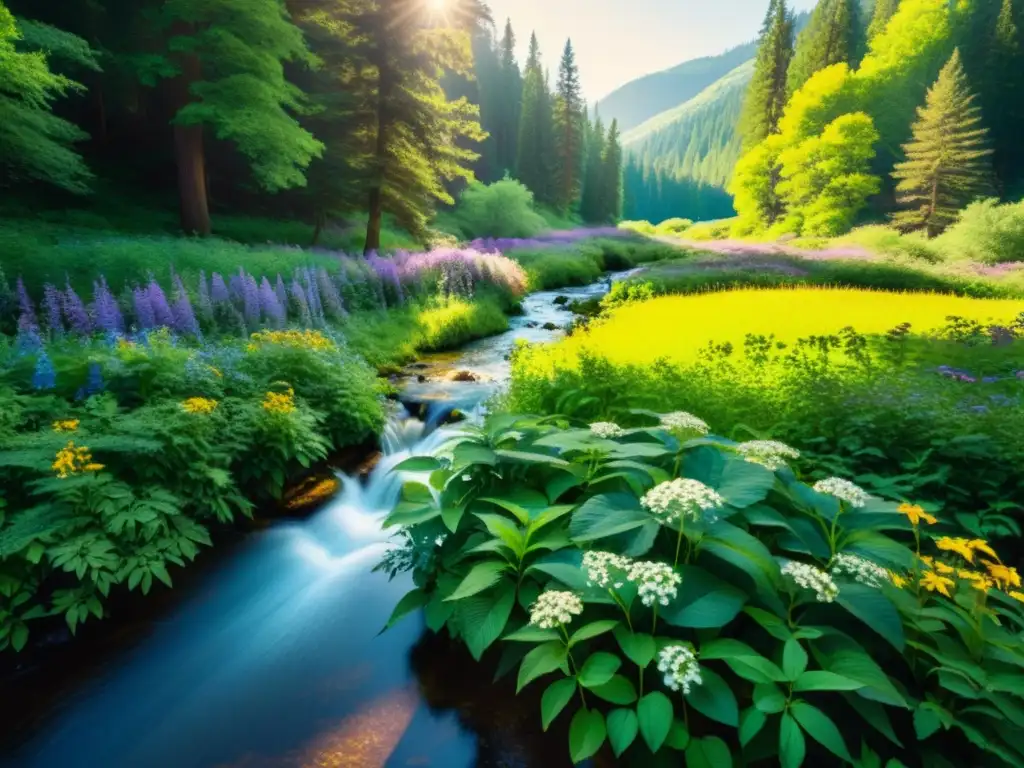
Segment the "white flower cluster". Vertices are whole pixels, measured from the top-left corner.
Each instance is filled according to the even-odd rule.
[[[667,606],[671,600],[677,596],[677,591],[682,579],[669,565],[657,562],[634,562],[629,568],[627,576],[628,580],[638,585],[638,594],[645,606],[653,606],[656,602],[663,606]]]
[[[831,495],[857,508],[864,507],[871,496],[856,484],[841,478],[833,477],[816,482],[813,488],[816,492]]]
[[[798,586],[814,591],[819,602],[832,603],[840,591],[828,573],[808,564],[790,561],[781,569],[783,574],[791,577]]]
[[[710,428],[705,421],[687,412],[681,411],[661,415],[660,419],[662,427],[670,431],[692,431],[704,435],[708,434]]]
[[[715,490],[696,480],[687,478],[678,478],[658,484],[644,495],[640,504],[666,524],[678,519],[688,518],[694,521],[699,520],[703,515],[709,522],[716,517],[712,514],[705,514],[724,505],[725,501]]]
[[[666,646],[660,651],[659,656],[658,670],[664,674],[664,684],[675,692],[681,690],[683,694],[688,694],[693,686],[702,684],[702,680],[696,654],[693,649],[680,645]]]
[[[531,608],[530,623],[544,629],[551,629],[569,623],[574,615],[580,615],[583,610],[583,603],[580,597],[571,592],[550,590],[541,594]]]
[[[600,438],[609,439],[623,436],[626,432],[619,426],[612,422],[596,422],[589,425],[592,434]]]
[[[890,579],[888,570],[864,558],[853,554],[841,553],[835,557],[832,569],[832,575],[848,575],[858,582],[873,587],[877,587]]]
[[[438,536],[434,539],[434,543],[435,547],[441,547],[447,538],[448,534],[443,534]]]
[[[784,467],[787,459],[794,459],[799,458],[799,451],[781,442],[769,440],[756,440],[740,443],[736,449],[741,453],[746,461],[760,464],[774,471]]]
[[[583,567],[587,574],[587,586],[595,586],[606,589],[610,585],[618,589],[625,585],[620,575],[631,566],[632,562],[629,558],[605,551],[590,551],[583,554]]]

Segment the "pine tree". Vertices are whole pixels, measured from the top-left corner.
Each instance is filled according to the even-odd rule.
[[[913,138],[904,148],[907,159],[896,165],[892,175],[897,181],[898,204],[905,209],[892,215],[897,226],[907,230],[924,228],[929,236],[937,235],[956,218],[960,209],[973,200],[991,191],[991,149],[987,147],[987,133],[961,63],[959,51],[955,51],[926,95],[926,104],[918,110],[918,118],[912,128]]]
[[[24,38],[22,30],[8,9],[0,1],[0,174],[13,180],[27,178],[46,182],[75,193],[87,193],[92,175],[80,156],[71,148],[74,143],[88,137],[77,126],[54,115],[51,106],[56,99],[80,87],[77,83],[50,70],[47,54],[40,52],[26,52],[15,46]],[[87,48],[85,41],[73,38]]]
[[[776,133],[787,99],[787,75],[793,52],[794,19],[786,6],[785,0],[770,0],[769,6],[759,40],[754,72],[746,94],[738,129],[742,137],[744,149],[749,149],[771,134]]]
[[[541,60],[538,42],[535,34],[531,36],[530,51],[525,70],[517,149],[516,178],[532,191],[537,202],[548,205],[555,204],[555,198],[551,167],[553,160],[553,118],[551,100]]]
[[[867,29],[867,37],[868,41],[872,40],[884,30],[889,21],[895,13],[899,5],[899,0],[875,0],[871,21]]]
[[[605,132],[601,119],[595,108],[595,117],[593,123],[586,121],[586,146],[583,183],[580,207],[580,214],[584,222],[593,223],[604,221],[607,215],[602,206],[604,176]]]
[[[555,206],[561,213],[568,213],[578,202],[582,184],[584,127],[584,106],[578,70],[571,40],[567,40],[560,63],[554,103],[554,175],[556,183]]]
[[[613,119],[604,146],[604,153],[602,159],[602,172],[600,204],[600,209],[602,213],[602,220],[615,222],[621,219],[623,207],[623,157],[617,120]]]
[[[994,150],[993,163],[997,177],[1005,184],[1013,184],[1019,180],[1024,170],[1024,151],[1020,137],[1021,126],[1024,120],[1024,40],[1015,21],[1014,0],[1002,0],[988,52],[985,95],[985,113],[990,124]]]
[[[167,0],[160,5],[171,22],[167,53],[174,75],[169,81],[174,114],[172,118],[183,230],[203,234],[210,232],[203,128],[210,127],[217,138],[229,141],[247,158],[256,181],[269,192],[305,185],[305,168],[323,152],[323,145],[297,122],[295,115],[305,110],[304,94],[285,78],[284,63],[290,61],[312,62],[301,31],[291,22],[280,0]]]
[[[859,60],[863,45],[862,41],[859,0],[820,0],[813,12],[807,26],[799,35],[787,77],[788,91],[790,95],[798,89],[817,71],[831,65],[844,62],[854,67]]]
[[[507,20],[503,35],[499,45],[499,83],[497,104],[498,116],[495,134],[497,161],[502,174],[515,168],[516,162],[519,124],[523,94],[523,79],[515,55],[516,40],[510,20]]]

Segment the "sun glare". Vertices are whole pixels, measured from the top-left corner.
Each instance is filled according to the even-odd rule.
[[[444,13],[448,4],[448,0],[426,0],[428,8],[435,14],[439,15]]]

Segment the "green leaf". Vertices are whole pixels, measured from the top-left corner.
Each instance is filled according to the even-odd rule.
[[[414,589],[402,597],[394,609],[388,621],[385,626],[380,632],[382,633],[391,627],[406,615],[427,604],[431,596],[419,589]]]
[[[552,641],[539,646],[531,650],[524,658],[520,666],[517,684],[517,693],[536,678],[560,668],[566,661],[567,656],[565,647],[560,641]]]
[[[762,729],[767,721],[767,717],[763,712],[755,707],[749,707],[740,714],[738,734],[741,746],[746,746]]]
[[[672,725],[674,716],[673,705],[667,696],[659,691],[655,691],[644,696],[637,705],[637,711],[641,735],[651,751],[657,753],[667,737]]]
[[[733,764],[732,758],[729,748],[723,740],[714,736],[706,736],[691,740],[685,754],[687,768],[730,768]]]
[[[804,701],[796,701],[790,704],[789,711],[803,730],[819,743],[838,757],[848,762],[853,762],[838,728],[828,716],[812,705]]]
[[[585,574],[577,564],[562,562],[537,562],[526,568],[526,573],[540,572],[552,577],[568,587],[572,590],[581,592],[587,589]]]
[[[505,641],[532,642],[546,642],[554,640],[560,640],[560,636],[556,629],[543,629],[534,625],[527,624],[518,630],[509,634],[501,639]]]
[[[777,665],[759,654],[746,644],[729,638],[719,638],[703,644],[700,649],[701,661],[719,659],[724,660],[737,675],[755,683],[778,682],[787,681],[786,677]]]
[[[656,653],[656,645],[654,639],[651,635],[634,633],[624,626],[620,625],[614,631],[614,635],[626,657],[642,669],[646,668],[652,661]]]
[[[753,607],[747,607],[742,610],[752,618],[763,628],[775,638],[784,642],[791,638],[793,634],[787,625],[785,621],[774,614],[759,608]]]
[[[761,598],[771,608],[783,613],[785,608],[777,596],[776,584],[781,578],[779,564],[766,546],[757,538],[744,530],[721,519],[712,526],[708,533],[701,539],[701,551],[725,561],[745,572],[754,580]]]
[[[713,671],[705,667],[701,669],[702,685],[691,687],[690,693],[685,695],[686,701],[699,712],[712,720],[734,727],[738,726],[738,705],[735,695],[723,678]]]
[[[903,744],[896,735],[889,717],[884,706],[876,701],[863,698],[861,695],[847,694],[843,696],[847,702],[862,718],[896,745],[902,748]]]
[[[605,652],[596,652],[587,658],[578,674],[580,685],[589,688],[603,685],[609,682],[622,664],[621,659],[616,655]]]
[[[508,518],[498,514],[476,513],[475,516],[482,521],[489,533],[502,541],[516,556],[521,561],[526,550],[526,533]]]
[[[905,646],[905,641],[902,622],[896,609],[891,601],[881,590],[860,584],[843,584],[836,601],[854,616],[866,624],[895,647],[901,653]]]
[[[611,711],[607,718],[607,731],[610,744],[616,757],[620,757],[636,738],[639,728],[637,714],[631,709],[619,708]]]
[[[796,680],[802,674],[806,668],[808,663],[808,655],[799,642],[795,639],[789,639],[784,643],[782,670],[785,675],[787,680],[792,681]]]
[[[690,742],[690,735],[684,721],[678,718],[674,718],[673,723],[664,745],[679,751],[685,751]]]
[[[554,467],[567,468],[571,465],[566,461],[562,459],[544,454],[502,449],[494,451],[499,458],[515,463],[538,464],[545,464]]]
[[[501,561],[487,560],[476,564],[463,579],[456,590],[444,600],[449,601],[459,600],[478,593],[494,585],[501,579],[502,575],[509,567],[507,563]]]
[[[392,471],[398,472],[402,471],[409,472],[429,472],[440,469],[444,466],[438,459],[427,456],[415,456],[406,459],[394,467]]]
[[[579,506],[573,514],[569,526],[571,538],[577,542],[592,541],[629,531],[643,526],[652,521],[650,515],[641,508],[637,499],[634,495],[626,493],[611,493],[592,497]]]
[[[746,593],[715,576],[703,568],[695,566],[684,566],[679,569],[682,580],[677,596],[668,607],[663,610],[662,615],[666,622],[676,627],[703,628],[719,628],[727,624],[739,613],[747,599]]]
[[[937,713],[928,708],[923,708],[919,707],[914,713],[913,721],[916,734],[919,741],[925,741],[939,729],[941,722]]]
[[[885,672],[857,643],[848,638],[832,635],[814,644],[816,649],[820,648],[826,652],[818,656],[821,666],[830,671],[850,679],[862,683],[865,687],[859,691],[859,696],[893,706],[908,708],[906,701],[890,680]]]
[[[16,625],[11,632],[10,639],[11,645],[15,652],[20,652],[25,646],[29,637],[29,628],[25,623],[21,622]]]
[[[789,713],[783,713],[780,724],[779,749],[779,755],[781,768],[799,768],[803,763],[806,753],[806,745],[804,737],[797,723]]]
[[[621,675],[615,674],[606,684],[590,688],[591,692],[600,698],[615,704],[628,705],[636,701],[637,697],[636,690],[631,680]]]
[[[482,464],[490,466],[496,465],[497,461],[497,457],[491,449],[481,445],[467,442],[458,445],[455,449],[453,453],[454,464],[462,468],[475,464]]]
[[[755,685],[753,691],[753,701],[756,708],[761,711],[767,714],[772,714],[780,712],[785,708],[786,702],[786,697],[776,685],[769,683]]]
[[[556,681],[547,688],[542,696],[541,707],[543,730],[547,731],[550,725],[570,701],[576,692],[577,683],[575,678],[570,677]]]
[[[848,691],[857,690],[865,686],[861,683],[828,671],[805,671],[796,679],[793,690],[797,692],[820,691]]]
[[[582,627],[571,635],[568,645],[571,648],[580,642],[600,635],[613,630],[620,623],[616,620],[602,620],[593,622]]]
[[[603,716],[598,710],[588,710],[581,708],[575,713],[570,726],[569,741],[571,757],[574,763],[579,763],[595,754],[605,741],[607,733]]]
[[[484,651],[496,641],[504,630],[512,612],[515,602],[515,588],[512,583],[506,582],[494,590],[460,601],[455,609],[459,612],[463,638],[473,657],[479,661]]]
[[[494,504],[512,513],[519,521],[523,525],[528,525],[530,518],[530,513],[527,509],[520,505],[505,499],[493,497],[483,497],[478,501]]]
[[[774,473],[764,467],[727,454],[717,448],[710,446],[702,446],[686,453],[683,465],[683,473],[688,477],[696,479],[717,490],[725,499],[730,506],[738,509],[746,507],[763,500],[774,485],[776,479]]]
[[[442,521],[448,530],[453,533],[457,531],[460,522],[467,509],[463,506],[444,508],[441,511],[441,515]]]
[[[431,597],[430,601],[424,606],[424,616],[427,626],[434,632],[438,632],[445,624],[451,616],[455,608],[454,604],[445,602],[439,593],[434,593]]]

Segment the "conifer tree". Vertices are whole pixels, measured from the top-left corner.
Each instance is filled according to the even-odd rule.
[[[622,218],[623,200],[623,157],[617,120],[613,119],[604,146],[604,153],[602,159],[602,193],[600,199],[600,208],[602,212],[602,219],[611,222],[617,221]]]
[[[567,40],[560,63],[554,103],[554,175],[556,184],[555,197],[555,207],[563,213],[569,212],[578,202],[582,184],[583,147],[585,122],[583,100],[579,75],[571,40]]]
[[[771,0],[760,34],[754,72],[746,94],[738,128],[744,149],[749,149],[769,135],[776,133],[787,99],[787,79],[789,67],[793,54],[794,20],[786,5],[785,0]]]
[[[553,205],[555,200],[551,166],[553,161],[553,119],[551,99],[541,61],[541,56],[537,39],[535,33],[531,37],[529,55],[525,70],[517,149],[516,178],[530,189],[539,203]]]
[[[996,174],[1004,184],[1016,182],[1024,170],[1024,147],[1021,140],[1021,129],[1024,119],[1024,40],[1015,19],[1015,0],[1002,0],[988,51],[985,95],[985,115],[991,126],[991,134],[994,150],[993,163]]]
[[[523,93],[523,80],[515,55],[516,40],[510,20],[507,20],[503,35],[499,45],[499,81],[498,96],[495,106],[499,113],[494,130],[498,166],[502,174],[515,168],[517,151],[519,123]]]
[[[862,41],[859,0],[820,0],[813,12],[807,26],[799,35],[787,78],[789,95],[794,93],[817,71],[833,64],[844,62],[854,68],[859,60],[863,45]]]
[[[23,32],[6,6],[0,0],[0,174],[11,179],[28,178],[49,183],[75,193],[87,193],[92,174],[72,145],[88,137],[77,126],[54,115],[51,110],[54,100],[80,87],[77,83],[51,71],[46,53],[28,52],[15,47],[24,37]],[[85,42],[78,38],[73,38],[87,49]]]
[[[872,16],[867,29],[867,40],[869,41],[873,39],[882,32],[898,8],[899,4],[899,0],[875,0]]]
[[[584,174],[580,210],[581,218],[586,222],[600,222],[606,220],[607,212],[603,209],[604,185],[605,130],[600,117],[595,108],[595,117],[593,123],[587,122],[587,129]]]
[[[929,237],[937,235],[956,218],[960,209],[976,198],[991,192],[991,150],[987,145],[987,132],[962,66],[958,49],[953,54],[926,95],[926,104],[918,109],[918,118],[912,129],[912,140],[904,146],[907,160],[896,165],[892,175],[897,181],[897,201],[903,209],[893,214],[893,221],[904,230],[925,229]]]

